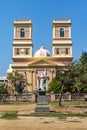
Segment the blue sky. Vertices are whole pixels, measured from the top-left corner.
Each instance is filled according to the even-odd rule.
[[[16,19],[31,19],[33,24],[33,28],[32,35],[34,47],[34,52],[38,49],[39,49],[41,45],[44,45],[51,53],[52,35],[52,25],[53,19],[59,19],[70,18],[72,23],[72,31],[73,51],[73,55],[74,59],[78,59],[81,55],[82,51],[87,51],[87,0],[0,0],[0,76],[2,76],[6,75],[6,72],[10,63],[12,63],[12,52],[13,32],[13,21]]]

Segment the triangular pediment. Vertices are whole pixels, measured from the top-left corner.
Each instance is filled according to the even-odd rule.
[[[27,65],[30,66],[54,66],[58,65],[53,62],[45,59],[40,59],[38,60],[33,62]]]

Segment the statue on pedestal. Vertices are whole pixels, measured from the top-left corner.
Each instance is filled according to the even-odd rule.
[[[48,99],[46,93],[46,81],[48,76],[47,75],[46,69],[45,71],[42,72],[44,73],[40,73],[42,74],[38,77],[39,85],[39,90],[37,92],[37,96],[38,94],[36,102],[37,104],[35,110],[36,113],[49,113],[50,111],[48,104]]]

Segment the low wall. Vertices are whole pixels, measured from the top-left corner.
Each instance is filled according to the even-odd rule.
[[[37,102],[37,95],[34,93],[30,93],[26,94],[22,94],[16,95],[17,94],[14,95],[0,94],[0,102],[3,102],[8,101],[6,102],[14,101],[12,102],[17,101],[24,102],[22,101],[33,102]],[[69,101],[76,100],[74,101],[79,100],[84,100],[86,96],[86,94],[79,95],[77,94],[63,94],[62,96],[62,100],[67,101]],[[47,93],[48,102],[58,101],[59,95],[60,94]]]
[[[80,95],[76,94],[63,94],[62,96],[62,100],[66,101],[70,101],[75,100],[73,101],[84,100],[85,98],[85,94]],[[59,97],[59,94],[51,94],[51,101],[58,101]]]

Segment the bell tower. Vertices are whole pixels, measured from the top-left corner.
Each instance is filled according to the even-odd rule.
[[[53,32],[52,48],[52,57],[65,58],[71,58],[72,60],[72,47],[71,32],[71,23],[70,19],[55,19],[57,20],[53,20],[52,28]]]
[[[31,20],[15,20],[14,23],[14,32],[13,47],[13,59],[15,59],[15,60],[19,58],[27,58],[32,57],[33,46],[32,39],[32,24]]]

